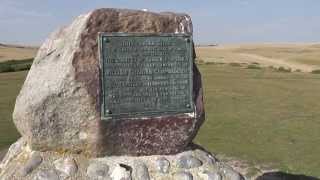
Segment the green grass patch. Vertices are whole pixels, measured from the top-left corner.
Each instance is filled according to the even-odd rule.
[[[247,67],[247,69],[257,69],[258,70],[263,68],[256,64],[249,64]]]
[[[0,150],[6,147],[16,140],[19,136],[19,135],[12,121],[12,113],[14,108],[15,100],[16,97],[20,90],[24,80],[27,73],[26,71],[22,71],[20,72],[4,73],[0,73]]]
[[[291,68],[287,68],[280,66],[282,67],[279,67],[275,69],[277,72],[281,72],[288,73],[292,72]]]
[[[200,67],[202,73],[205,95],[206,121],[196,138],[196,142],[214,153],[221,154],[250,161],[254,164],[273,164],[275,168],[279,168],[283,171],[299,174],[305,174],[313,176],[320,177],[320,161],[319,157],[320,147],[320,105],[319,101],[320,97],[320,76],[308,73],[282,73],[267,69],[263,71],[250,71],[246,69],[227,66],[204,65]]]
[[[0,62],[0,73],[9,72],[23,71],[28,70],[30,69],[33,61],[33,59],[26,59],[24,60],[9,60],[4,62]]]
[[[231,62],[233,63],[229,63],[230,66],[237,67],[241,67],[242,66],[241,63]]]
[[[314,74],[320,74],[320,69],[315,69],[314,71],[313,69],[311,73]]]

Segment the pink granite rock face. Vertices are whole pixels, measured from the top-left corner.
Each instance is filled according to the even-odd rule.
[[[191,18],[186,14],[158,13],[131,10],[109,9],[98,9],[77,18],[68,26],[53,33],[41,47],[17,99],[13,117],[19,131],[27,140],[32,149],[43,151],[67,151],[87,154],[91,156],[114,155],[144,155],[177,153],[184,150],[193,139],[204,120],[204,112],[201,76],[196,66],[193,67],[193,100],[196,108],[195,113],[158,116],[159,117],[146,117],[133,121],[128,118],[111,121],[102,121],[100,115],[101,101],[100,72],[97,37],[99,32],[158,33],[184,33],[192,35],[192,25]]]

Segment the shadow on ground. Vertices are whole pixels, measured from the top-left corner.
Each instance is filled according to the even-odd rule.
[[[266,173],[256,179],[257,180],[320,180],[320,179],[313,177],[302,175],[297,175],[289,174],[281,172],[272,172],[270,173]]]

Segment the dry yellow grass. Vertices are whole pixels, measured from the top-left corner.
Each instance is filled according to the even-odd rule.
[[[241,63],[258,63],[262,66],[286,67],[294,70],[299,69],[305,72],[309,72],[315,69],[320,69],[320,44],[252,44],[250,45],[227,45],[211,47],[206,46],[198,47],[196,49],[198,58],[206,62]]]
[[[0,62],[11,60],[17,60],[33,58],[35,56],[38,49],[39,48],[31,47],[23,47],[10,45],[6,45],[0,44]]]

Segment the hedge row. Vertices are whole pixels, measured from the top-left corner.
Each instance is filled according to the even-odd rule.
[[[28,70],[30,69],[33,61],[33,57],[32,59],[16,60],[9,60],[4,62],[0,62],[0,73],[9,72],[23,71]]]

